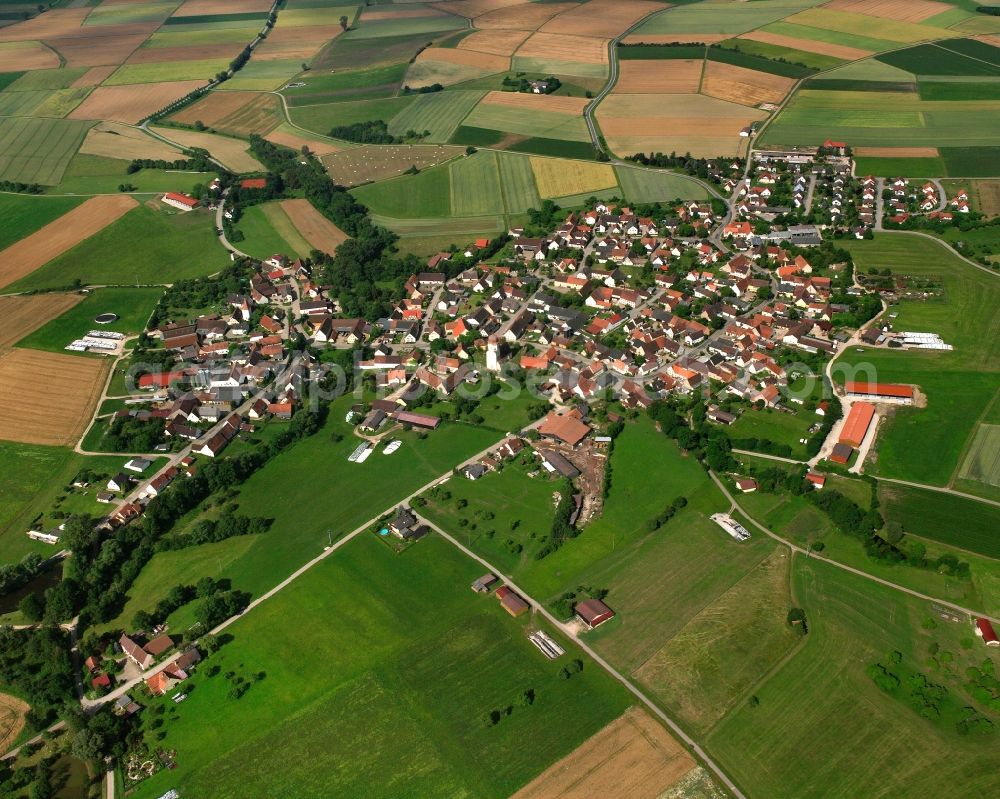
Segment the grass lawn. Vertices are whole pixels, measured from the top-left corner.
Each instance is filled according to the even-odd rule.
[[[136,193],[155,193],[171,191],[190,192],[196,184],[207,185],[215,177],[214,173],[169,171],[160,169],[143,169],[129,175],[126,171],[130,161],[87,154],[77,154],[71,161],[58,184],[50,189],[51,194],[82,194],[115,193],[120,185],[130,184]]]
[[[242,250],[259,259],[265,259],[276,253],[291,255],[309,256],[309,247],[294,228],[280,204],[276,202],[251,206],[245,210],[236,228],[246,236],[239,244]],[[293,245],[292,238],[296,240]]]
[[[658,202],[676,199],[697,200],[708,199],[708,194],[702,185],[684,176],[634,167],[617,166],[615,170],[625,198],[631,202],[637,203]]]
[[[959,640],[973,637],[969,625],[936,619],[929,604],[816,561],[806,561],[797,555],[793,565],[794,600],[805,610],[810,630],[803,647],[755,692],[759,705],[740,704],[709,736],[706,749],[749,795],[851,797],[882,795],[956,797],[996,794],[1000,782],[990,764],[995,763],[996,743],[992,736],[961,737],[946,722],[926,720],[902,701],[881,691],[864,671],[872,663],[885,662],[888,652],[899,651],[905,663],[947,687],[953,703],[969,701],[961,686],[965,666],[981,662],[987,651],[973,639],[972,650],[964,651]],[[925,665],[931,642],[952,655],[952,665],[936,671]]]
[[[18,342],[18,346],[63,353],[67,344],[94,329],[135,335],[143,330],[163,291],[156,287],[145,288],[110,288],[93,290],[83,301]],[[116,313],[119,318],[116,322],[106,325],[96,325],[94,319],[97,315],[106,312]]]
[[[438,537],[431,535],[399,556],[367,534],[336,553],[231,628],[234,640],[199,668],[183,705],[169,704],[164,746],[177,750],[177,770],[162,771],[136,789],[136,799],[152,799],[172,787],[190,796],[239,797],[250,795],[312,797],[345,796],[506,797],[624,711],[631,704],[628,695],[589,660],[576,677],[565,681],[557,676],[568,657],[550,663],[524,636],[525,623],[509,619],[492,596],[477,596],[467,588],[483,569]],[[264,674],[240,700],[228,699],[227,671],[246,676]],[[512,714],[489,728],[482,718],[492,709],[515,704]],[[536,693],[533,705],[516,706],[516,698],[529,688]]]
[[[750,409],[745,411],[729,429],[730,437],[735,440],[746,438],[764,439],[791,447],[793,458],[803,458],[807,456],[805,445],[799,443],[801,438],[808,438],[807,429],[820,419],[814,412],[799,408],[793,414],[775,410],[764,410]]]
[[[438,217],[443,218],[451,216],[451,174],[448,164],[421,171],[418,175],[406,175],[362,186],[352,190],[355,197],[375,213],[396,218],[417,218]]]
[[[142,206],[131,210],[119,220],[11,286],[16,291],[65,287],[78,280],[85,284],[156,284],[211,274],[222,269],[229,260],[214,233],[213,218],[207,211],[173,213]],[[135,242],[142,242],[142,254],[136,253]]]
[[[8,247],[78,206],[85,198],[69,197],[44,197],[10,194],[0,194],[0,216],[5,222],[0,228],[0,249]]]
[[[978,419],[997,391],[997,374],[1000,370],[1000,317],[995,312],[1000,302],[1000,281],[960,261],[943,244],[907,234],[880,234],[873,242],[847,242],[860,272],[872,266],[888,267],[897,275],[940,279],[943,289],[941,296],[923,301],[905,301],[891,310],[899,314],[893,322],[896,331],[938,332],[955,350],[948,352],[897,351],[850,348],[834,363],[834,377],[839,381],[845,379],[845,366],[856,369],[863,379],[918,384],[928,399],[926,408],[904,407],[896,409],[891,419],[881,424],[877,446],[877,472],[885,476],[938,485],[945,485],[957,467],[965,444]]]

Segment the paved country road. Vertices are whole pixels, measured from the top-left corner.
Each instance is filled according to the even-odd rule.
[[[720,782],[738,799],[746,799],[745,795],[699,745],[696,741],[692,738],[657,705],[643,693],[627,678],[605,660],[567,626],[554,617],[543,605],[518,586],[500,570],[462,544],[456,539],[434,524],[418,514],[418,518],[431,529],[458,548],[466,555],[481,564],[494,574],[503,576],[506,583],[552,625],[573,641],[607,672],[627,689],[669,728],[675,736],[694,752]]]
[[[804,555],[809,558],[823,562],[866,579],[926,601],[972,616],[985,618],[1000,625],[1000,618],[992,617],[981,611],[961,606],[937,597],[930,596],[831,559],[789,541],[758,522],[742,508],[723,482],[713,471],[710,475],[724,495],[731,502],[731,508],[736,510],[755,527],[770,537],[788,547],[793,551]]]

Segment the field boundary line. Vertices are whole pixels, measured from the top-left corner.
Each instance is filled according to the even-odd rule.
[[[708,755],[702,747],[674,720],[627,677],[617,670],[585,642],[571,632],[568,627],[553,616],[544,606],[515,584],[512,580],[505,576],[504,580],[511,589],[517,593],[536,610],[547,621],[577,645],[612,677],[620,683],[649,710],[654,713],[683,744],[701,760],[726,788],[739,799],[748,799],[733,781]],[[425,517],[416,514],[419,520],[456,547],[466,555],[487,568],[494,574],[503,575],[504,573]]]
[[[958,476],[977,436],[978,430],[984,419],[995,404],[1000,396],[1000,389],[999,387],[993,397],[976,420],[964,444],[955,467],[946,485],[949,489],[953,488],[954,483]]]
[[[897,590],[927,602],[936,603],[972,617],[982,617],[1000,625],[1000,619],[990,616],[984,612],[965,607],[941,598],[931,596],[895,583],[862,570],[831,559],[798,545],[774,532],[759,522],[740,506],[714,471],[708,471],[712,478],[741,515],[752,525],[767,535],[784,544],[793,551],[840,569],[890,588]]]

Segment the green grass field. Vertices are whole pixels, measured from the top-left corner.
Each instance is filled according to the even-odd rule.
[[[375,89],[398,87],[406,73],[407,63],[379,65],[369,69],[350,70],[325,74],[304,74],[294,82],[306,84],[302,87],[288,88],[282,91],[290,106],[298,106],[334,102],[351,98],[358,93]]]
[[[749,409],[743,413],[729,429],[730,436],[735,439],[746,438],[755,438],[788,445],[792,450],[792,458],[805,458],[807,454],[804,445],[800,443],[800,439],[808,437],[807,429],[821,418],[814,413],[800,409],[794,413],[786,413],[774,410],[763,410]]]
[[[399,218],[446,218],[452,215],[451,200],[450,170],[448,164],[425,170],[416,175],[398,177],[352,189],[352,194],[376,214]]]
[[[949,173],[944,159],[939,157],[914,158],[855,157],[857,174],[887,177],[905,176],[912,178],[923,178],[938,177]]]
[[[737,47],[743,52],[752,56],[773,60],[782,59],[796,65],[802,65],[812,70],[825,70],[834,68],[843,63],[844,59],[794,48],[770,44],[747,39],[735,39],[722,42],[723,46],[728,48]]]
[[[418,133],[431,132],[426,141],[434,143],[447,142],[457,127],[483,96],[482,92],[457,90],[420,95],[389,121],[389,132],[400,137],[412,129]]]
[[[218,72],[226,69],[229,63],[229,59],[205,59],[142,64],[131,64],[123,65],[105,81],[103,85],[116,85],[150,83],[168,81],[210,79]]]
[[[880,39],[860,34],[850,34],[821,27],[815,27],[780,21],[768,25],[762,28],[764,32],[827,43],[853,47],[877,52],[897,48],[898,43],[885,39]]]
[[[985,483],[994,486],[1000,486],[1000,425],[990,424],[980,424],[975,433],[969,450],[960,468],[959,474],[961,478]]]
[[[139,4],[123,5],[97,6],[86,18],[84,22],[84,26],[101,25],[117,25],[147,22],[162,22],[176,9],[177,3],[171,0],[164,2],[147,2]]]
[[[791,0],[778,6],[771,3],[708,5],[701,3],[681,6],[664,11],[650,18],[637,29],[637,34],[690,34],[705,33],[740,34],[783,18],[812,3],[796,2]]]
[[[160,283],[211,274],[223,268],[228,261],[225,252],[215,235],[211,217],[206,213],[198,212],[169,214],[142,206],[132,210],[114,223],[13,285],[12,290],[44,289],[65,287],[78,280],[85,284],[111,284]],[[142,257],[136,257],[134,250],[137,241],[142,241]]]
[[[557,674],[565,659],[550,663],[525,638],[523,625],[507,616],[492,596],[476,596],[467,588],[483,568],[434,535],[399,556],[367,534],[322,563],[231,628],[235,638],[213,658],[221,673],[206,676],[212,661],[202,665],[183,706],[172,706],[164,745],[177,750],[177,770],[161,772],[138,787],[137,799],[156,797],[172,786],[188,794],[227,798],[251,794],[321,797],[336,795],[450,797],[457,796],[506,797],[624,711],[631,704],[628,695],[588,659],[580,675],[564,681]],[[491,708],[508,705],[530,688],[536,700],[488,728],[481,719]],[[267,675],[238,700],[228,699],[225,672]]]
[[[452,214],[456,216],[473,216],[504,213],[504,204],[496,153],[484,150],[469,157],[462,158],[449,165]]]
[[[6,92],[66,89],[89,70],[84,67],[66,68],[39,70],[22,73],[20,77],[4,88]]]
[[[943,284],[943,297],[922,301],[904,302],[893,310],[899,313],[893,324],[897,330],[936,332],[956,348],[949,352],[908,352],[851,348],[835,361],[834,376],[842,380],[841,364],[848,364],[870,379],[917,384],[928,397],[927,408],[900,407],[879,432],[877,474],[937,485],[945,484],[958,466],[964,445],[983,411],[995,395],[1000,364],[999,319],[994,311],[1000,298],[1000,284],[995,277],[975,269],[956,258],[942,243],[905,234],[881,234],[873,242],[852,242],[847,244],[861,272],[872,266],[891,268],[895,274],[939,278]]]
[[[245,239],[238,244],[242,250],[259,259],[265,259],[276,253],[307,257],[311,248],[294,227],[287,215],[278,203],[265,203],[247,208],[236,227],[244,234]]]
[[[625,197],[628,201],[636,203],[647,203],[677,199],[698,200],[709,198],[707,192],[701,184],[684,176],[632,167],[616,166],[615,171]]]
[[[404,97],[311,105],[289,108],[289,113],[293,122],[302,127],[325,135],[334,127],[375,120],[382,120],[388,123],[395,115],[400,114],[417,99],[412,95]]]
[[[478,104],[466,118],[464,125],[507,132],[525,136],[559,139],[574,141],[590,141],[589,134],[583,117],[535,109],[520,109],[497,105]]]
[[[923,76],[1000,76],[1000,63],[986,60],[983,53],[970,57],[951,49],[946,49],[945,44],[925,44],[901,50],[897,50],[876,56],[877,60],[895,67]],[[998,50],[985,45],[991,50]]]
[[[80,303],[19,341],[17,346],[63,353],[66,344],[94,329],[131,334],[136,334],[145,329],[145,325],[163,292],[160,288],[108,288],[94,290]],[[96,315],[107,312],[116,313],[120,319],[108,325],[97,325],[94,321]]]
[[[453,15],[439,15],[420,17],[406,17],[366,20],[363,12],[352,28],[340,37],[346,40],[367,40],[396,37],[413,36],[419,34],[433,34],[465,28],[468,24],[464,18]]]
[[[9,194],[0,194],[0,216],[5,222],[0,228],[0,249],[5,248],[27,236],[71,210],[80,204],[84,198],[66,197],[43,197]]]
[[[54,194],[82,194],[115,193],[120,185],[129,184],[137,193],[156,193],[170,191],[191,191],[196,184],[207,185],[215,177],[214,173],[191,172],[157,169],[143,169],[131,174],[126,173],[130,161],[88,154],[77,153],[69,162],[58,184],[49,190]]]
[[[499,164],[504,199],[508,213],[522,213],[531,208],[539,208],[541,203],[530,161],[527,156],[510,153],[498,153],[497,157]]]
[[[21,118],[7,117],[0,119],[0,179],[30,183],[34,182],[51,185],[59,182],[70,160],[79,148],[93,121],[55,119]]]
[[[763,684],[754,689],[758,706],[743,703],[709,734],[707,749],[748,795],[847,798],[875,795],[965,797],[971,794],[990,795],[998,789],[997,777],[989,765],[995,759],[995,743],[991,736],[963,738],[944,723],[924,719],[900,700],[881,692],[864,670],[894,650],[935,682],[945,682],[955,703],[966,696],[959,684],[966,664],[981,662],[986,650],[973,639],[972,651],[963,651],[959,639],[973,637],[969,626],[936,619],[927,603],[798,555],[793,565],[794,597],[806,613],[810,631],[802,647]],[[954,658],[949,677],[926,666],[929,644],[935,643]]]

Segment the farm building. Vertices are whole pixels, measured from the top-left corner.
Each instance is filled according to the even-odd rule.
[[[839,443],[848,445],[855,448],[860,447],[875,417],[875,406],[867,402],[857,402],[852,405],[851,410],[846,420],[839,439]]]
[[[190,211],[199,206],[199,200],[184,194],[173,192],[168,192],[162,196],[162,202],[166,204],[184,211]]]
[[[402,410],[397,410],[392,413],[393,418],[398,422],[425,429],[435,429],[439,426],[441,422],[440,418],[433,416]]]
[[[553,473],[557,473],[564,477],[573,478],[579,476],[580,472],[571,462],[559,453],[552,450],[539,448],[535,451],[541,459],[546,470]]]
[[[837,443],[833,448],[830,456],[830,460],[835,463],[845,465],[848,463],[853,452],[853,448],[849,445],[845,443]]]
[[[538,429],[542,436],[556,439],[570,446],[576,446],[590,433],[590,427],[581,420],[580,414],[576,411],[572,411],[562,414],[552,410],[546,417]]]
[[[596,599],[587,599],[576,604],[574,611],[576,615],[589,629],[593,629],[614,617],[615,613],[604,603],[600,600]]]
[[[530,606],[527,602],[506,585],[500,587],[495,593],[499,600],[502,607],[513,617],[518,617],[529,611]]]
[[[805,479],[817,490],[822,489],[825,485],[826,479],[825,475],[810,471],[806,474]]]
[[[856,382],[847,382],[845,388],[848,397],[861,399],[873,402],[892,402],[902,404],[912,404],[914,397],[914,390],[912,386],[898,384],[880,383],[858,381]]]
[[[986,645],[995,647],[1000,645],[1000,641],[991,623],[988,619],[980,618],[975,618],[975,631],[977,636],[981,638]]]
[[[498,579],[493,573],[487,573],[475,581],[471,586],[472,590],[478,593],[488,593],[491,587]]]
[[[751,478],[738,478],[736,481],[736,487],[743,493],[750,493],[755,491],[759,488],[757,482]]]

